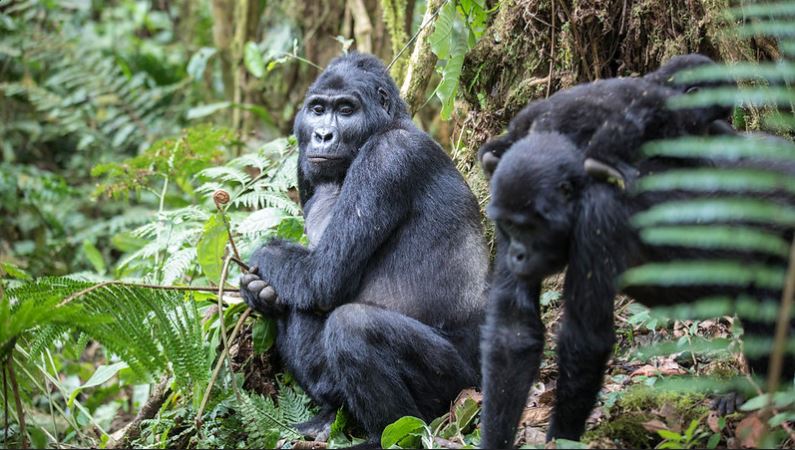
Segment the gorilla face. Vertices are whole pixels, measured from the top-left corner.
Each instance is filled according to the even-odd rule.
[[[539,280],[561,270],[566,264],[569,246],[577,212],[577,194],[586,177],[579,152],[568,139],[558,133],[532,133],[513,145],[503,158],[493,176],[491,187],[491,201],[486,211],[489,218],[495,221],[498,232],[508,239],[509,243],[505,264],[517,277],[530,280]]]
[[[349,166],[362,142],[362,137],[357,134],[358,124],[362,123],[365,119],[362,105],[357,96],[347,93],[315,94],[308,97],[304,106],[301,137],[306,149],[306,158],[311,165],[316,165],[326,170],[339,166],[343,169]]]
[[[361,58],[354,62],[347,61],[331,64],[310,88],[303,105],[296,118],[294,128],[303,156],[301,162],[303,173],[314,182],[340,182],[355,158],[370,139],[390,128],[395,120],[403,118],[407,114],[403,105],[390,99],[399,97],[397,89],[386,74],[382,65]]]

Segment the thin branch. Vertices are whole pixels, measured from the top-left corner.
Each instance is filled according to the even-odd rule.
[[[167,398],[171,391],[169,387],[171,380],[169,376],[163,376],[150,395],[133,420],[112,435],[112,441],[108,444],[107,448],[125,448],[130,446],[130,442],[140,436],[141,424],[144,420],[148,420],[154,418]]]
[[[8,401],[8,387],[6,371],[5,365],[0,366],[0,370],[2,370],[3,382],[4,413],[4,447],[9,449],[8,444],[9,414]]]
[[[10,383],[14,397],[17,414],[17,419],[19,426],[19,433],[22,439],[21,444],[21,448],[28,448],[28,444],[26,430],[26,425],[25,416],[13,365],[12,353],[9,357],[6,363],[6,366]]]
[[[774,343],[769,365],[767,385],[767,390],[770,395],[769,399],[768,408],[772,403],[772,397],[778,387],[783,363],[784,354],[786,350],[786,345],[787,335],[790,327],[793,298],[795,295],[795,237],[791,245],[788,269],[776,326]]]
[[[225,346],[215,366],[210,380],[206,389],[199,408],[196,415],[196,425],[197,429],[200,429],[202,422],[202,416],[208,402],[212,388],[217,380],[221,368],[226,357],[227,349]],[[251,314],[252,310],[249,308],[242,313],[229,339],[233,341],[236,337],[246,318]]]
[[[64,306],[74,300],[98,289],[113,285],[118,285],[122,286],[164,290],[187,291],[216,293],[218,288],[210,287],[177,286],[127,282],[116,280],[111,280],[94,285],[70,295],[63,300],[58,306],[59,307]]]
[[[553,78],[554,67],[555,59],[555,20],[556,16],[555,7],[555,0],[551,0],[551,13],[550,52],[549,71],[548,76],[548,80],[546,92],[546,97],[550,96],[551,89]]]

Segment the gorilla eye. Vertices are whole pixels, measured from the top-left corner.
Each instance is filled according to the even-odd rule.
[[[354,110],[352,106],[347,104],[345,105],[341,105],[339,108],[339,113],[342,115],[347,116],[352,114]]]
[[[324,113],[325,109],[322,105],[315,105],[311,107],[311,109],[315,114],[320,115]]]
[[[570,199],[572,195],[572,184],[567,181],[562,181],[558,186],[559,191],[564,195],[566,199]]]

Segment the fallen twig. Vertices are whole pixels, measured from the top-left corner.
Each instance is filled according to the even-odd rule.
[[[164,376],[151,393],[145,404],[143,405],[134,419],[122,428],[112,434],[111,437],[112,441],[108,444],[107,448],[129,448],[131,442],[139,436],[141,424],[144,420],[149,420],[154,418],[171,392],[170,386],[171,380],[169,376]]]

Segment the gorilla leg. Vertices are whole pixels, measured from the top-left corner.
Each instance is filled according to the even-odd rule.
[[[477,374],[448,339],[429,326],[401,314],[378,307],[356,303],[342,306],[334,310],[328,318],[323,335],[323,346],[328,364],[327,370],[335,375],[338,389],[349,411],[366,430],[371,441],[377,441],[384,427],[403,416],[412,415],[428,420],[446,411],[461,389],[476,385]]]
[[[321,411],[316,417],[306,422],[296,425],[297,429],[306,436],[322,439],[330,430],[330,426],[334,419],[336,411],[342,404],[333,380],[328,368],[321,342],[323,330],[326,321],[325,317],[311,313],[293,311],[279,320],[276,344],[280,355],[285,365],[300,385],[314,401],[320,405]]]
[[[609,304],[593,305],[586,315],[587,308],[567,307],[563,324],[559,335],[557,348],[559,372],[555,409],[547,436],[547,440],[559,438],[579,440],[584,430],[586,421],[593,407],[602,384],[604,374],[615,340],[612,316],[613,312],[612,303],[613,299],[609,298]],[[570,301],[566,306],[576,303]]]
[[[515,281],[502,286],[498,284],[493,287],[483,332],[482,349],[483,386],[484,398],[483,412],[481,416],[482,432],[481,448],[513,448],[516,429],[531,386],[539,370],[544,342],[544,325],[540,318],[539,301],[540,285],[530,288],[517,286]]]

